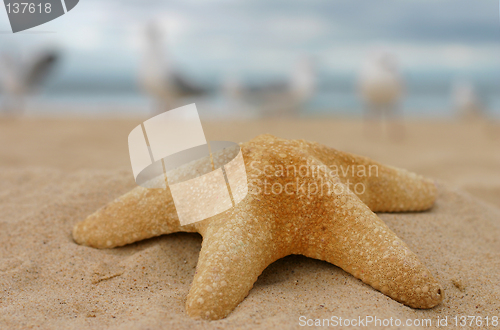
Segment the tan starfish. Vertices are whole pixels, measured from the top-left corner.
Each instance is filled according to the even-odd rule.
[[[263,270],[275,261],[292,253],[327,261],[338,266],[395,300],[414,308],[432,308],[442,300],[444,293],[438,282],[401,239],[396,236],[374,212],[411,211],[426,210],[432,206],[436,197],[436,189],[433,182],[411,172],[383,165],[366,158],[339,151],[319,144],[300,140],[286,140],[267,135],[262,135],[241,145],[249,183],[249,192],[245,199],[230,210],[194,224],[180,226],[169,190],[138,187],[102,208],[74,227],[73,236],[77,243],[99,248],[112,248],[156,236],[180,231],[201,233],[203,241],[196,272],[186,303],[187,313],[193,318],[214,319],[224,318],[244,299]],[[314,186],[324,188],[313,193]],[[177,175],[182,176],[182,168]],[[345,189],[350,184],[352,190]]]

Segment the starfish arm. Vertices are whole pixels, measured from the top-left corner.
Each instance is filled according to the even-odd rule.
[[[215,218],[206,229],[200,231],[204,237],[195,276],[186,302],[186,310],[190,317],[215,320],[226,317],[248,294],[258,277],[267,266],[278,259],[287,255],[288,251],[275,236],[271,222],[259,222],[256,217],[252,217],[247,212],[237,211],[227,218],[223,215]]]
[[[311,230],[303,249],[302,254],[333,263],[381,292],[402,303],[414,308],[432,308],[442,300],[444,292],[436,280],[403,241],[399,238],[356,196],[351,191],[335,197],[329,202],[331,206],[330,211],[322,219],[312,226],[319,227]]]
[[[181,227],[176,212],[169,189],[148,189],[141,187],[136,188],[113,201],[89,216],[83,221],[74,226],[72,235],[75,241],[80,244],[98,248],[111,248],[128,244],[145,239],[165,234],[181,231],[194,232],[194,226],[190,225]]]
[[[422,176],[406,170],[380,164],[364,157],[349,155],[355,159],[356,163],[363,168],[376,168],[374,176],[350,177],[352,183],[351,188],[359,182],[361,185],[358,191],[355,187],[353,190],[360,199],[374,212],[391,212],[414,211],[421,211],[429,209],[434,205],[437,195],[436,185],[433,181]]]
[[[355,155],[330,148],[317,143],[301,141],[309,153],[326,165],[327,171],[340,178],[343,184],[347,185],[373,212],[421,211],[431,208],[436,199],[437,190],[433,181],[406,170],[384,165],[365,157]]]

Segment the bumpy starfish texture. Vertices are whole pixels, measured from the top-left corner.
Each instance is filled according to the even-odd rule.
[[[374,212],[409,211],[421,211],[432,207],[436,197],[436,189],[433,182],[408,171],[382,165],[367,158],[341,152],[319,144],[300,140],[286,140],[267,135],[262,135],[241,145],[249,182],[249,192],[244,200],[228,211],[191,225],[180,226],[169,190],[136,188],[102,208],[74,227],[73,236],[77,243],[99,248],[112,248],[156,236],[180,231],[201,233],[203,241],[195,276],[186,303],[186,311],[192,318],[217,319],[226,317],[247,295],[260,274],[270,264],[286,255],[297,254],[327,261],[341,268],[397,301],[414,308],[432,308],[443,299],[444,293],[438,282],[401,239],[396,236]],[[178,169],[176,175],[181,178],[201,165],[193,163],[185,168]],[[377,173],[370,176],[357,170],[365,168],[378,169]],[[361,183],[365,189],[345,189]],[[325,188],[313,194],[312,186]],[[338,175],[332,172],[331,168],[342,169]]]

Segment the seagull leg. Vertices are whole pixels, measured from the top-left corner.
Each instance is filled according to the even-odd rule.
[[[388,131],[389,135],[393,140],[398,142],[403,140],[405,138],[406,132],[403,120],[403,115],[399,104],[395,103],[388,105],[386,123],[387,121]]]
[[[380,126],[381,122],[380,113],[380,106],[372,103],[366,103],[365,107],[364,124],[364,129],[366,137],[371,138],[379,137],[381,128]]]

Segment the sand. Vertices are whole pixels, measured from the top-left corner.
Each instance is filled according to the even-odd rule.
[[[406,124],[407,136],[404,141],[395,141],[382,134],[367,139],[360,122],[352,120],[281,120],[204,123],[206,135],[211,140],[245,141],[261,133],[271,133],[281,137],[314,140],[342,150],[369,156],[384,163],[402,167],[436,179],[439,186],[439,196],[436,205],[430,211],[418,213],[379,214],[382,219],[406,242],[444,286],[445,301],[432,310],[415,310],[394,301],[331,264],[299,256],[290,256],[274,263],[264,271],[246,299],[225,319],[217,321],[194,321],[185,314],[184,304],[194,273],[202,238],[196,234],[172,234],[109,250],[98,250],[74,244],[70,235],[73,225],[100,207],[134,187],[128,156],[127,135],[141,120],[22,119],[0,121],[0,329],[241,329],[298,328],[308,319],[365,318],[412,320],[431,319],[433,329],[439,320],[448,317],[448,329],[454,328],[455,316],[482,316],[483,328],[499,328],[491,325],[492,316],[500,317],[500,133],[485,123],[412,121]],[[485,317],[489,317],[490,326],[486,327]]]

